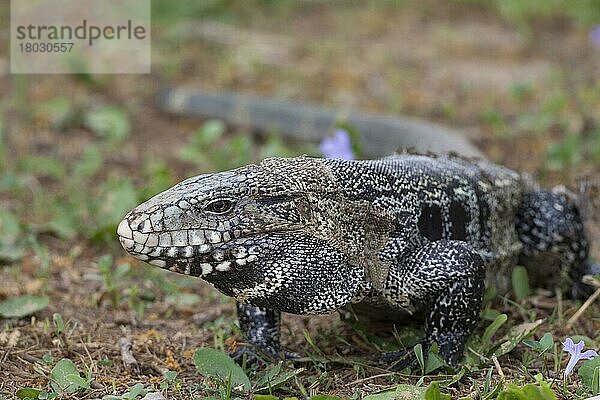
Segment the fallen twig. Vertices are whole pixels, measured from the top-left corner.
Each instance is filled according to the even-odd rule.
[[[577,311],[567,322],[566,327],[567,329],[571,329],[574,324],[578,321],[581,316],[586,310],[600,295],[600,288],[598,288],[582,305]]]
[[[398,373],[394,372],[388,372],[390,373],[385,373],[371,376],[364,378],[356,380],[346,385],[348,386],[352,386],[369,381],[375,379],[385,377],[397,375],[399,375]]]
[[[504,382],[505,380],[505,376],[497,358],[494,354],[492,357],[492,360],[495,366],[497,371],[500,376],[502,381]]]

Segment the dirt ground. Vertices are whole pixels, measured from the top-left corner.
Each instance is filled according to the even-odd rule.
[[[28,154],[43,154],[65,161],[78,156],[99,138],[79,127],[66,134],[30,114],[37,106],[59,95],[84,108],[100,104],[116,104],[131,116],[132,135],[105,160],[105,169],[93,178],[102,180],[112,173],[130,178],[135,186],[145,184],[141,166],[148,158],[165,160],[173,181],[202,172],[177,156],[201,121],[166,116],[155,107],[156,91],[167,86],[189,86],[210,90],[229,90],[371,112],[415,116],[442,123],[464,133],[494,161],[538,177],[544,185],[564,184],[579,191],[580,182],[598,180],[600,163],[586,145],[589,135],[600,135],[600,49],[590,46],[585,29],[563,20],[537,24],[533,33],[522,32],[496,13],[469,1],[449,4],[426,2],[417,7],[335,7],[310,1],[307,6],[262,13],[234,7],[234,23],[224,23],[219,18],[156,24],[153,39],[153,74],[98,76],[99,84],[89,84],[75,76],[20,76],[8,74],[8,54],[0,52],[0,108],[8,151],[7,165],[17,165]],[[164,370],[178,371],[178,378],[194,389],[186,394],[167,389],[168,398],[203,397],[206,385],[196,371],[191,354],[200,346],[231,348],[241,340],[233,326],[234,304],[200,281],[183,279],[176,290],[201,296],[201,302],[190,305],[169,303],[160,282],[173,276],[149,277],[151,269],[125,255],[116,242],[94,242],[78,234],[68,241],[42,231],[35,236],[48,250],[46,275],[40,276],[45,259],[30,248],[19,262],[0,267],[0,300],[23,294],[47,294],[50,305],[31,318],[0,320],[0,331],[17,338],[0,343],[0,396],[12,397],[17,389],[27,387],[47,388],[51,365],[42,359],[49,353],[55,361],[66,356],[83,369],[88,366],[94,378],[93,388],[80,398],[94,398],[123,392],[137,382],[161,384]],[[306,329],[325,353],[364,357],[373,348],[334,315],[316,318],[285,316],[282,337],[287,348],[305,355],[311,350],[302,333]],[[598,345],[600,326],[600,304],[594,303],[572,329],[565,329],[564,320],[574,314],[582,302],[557,299],[552,292],[539,291],[522,305],[549,321],[538,332],[551,331],[557,341],[574,334],[589,336]],[[313,391],[349,396],[362,390],[364,394],[391,385],[388,377],[365,379],[383,372],[375,368],[331,364],[324,379],[309,371],[301,380]],[[141,317],[126,301],[114,305],[98,271],[98,257],[112,253],[116,264],[128,261],[137,272],[123,280],[154,296]],[[7,191],[0,192],[0,204],[7,209],[19,208],[26,199],[43,198],[48,193],[64,190],[59,181],[42,178],[26,183],[29,193],[19,197]],[[552,166],[549,146],[562,143],[568,133],[580,138],[582,145],[564,156],[568,160],[557,168]],[[600,257],[600,212],[590,207],[587,215],[595,257]],[[117,341],[131,337],[138,367],[125,369]],[[530,319],[523,307],[501,301],[495,309],[507,313],[513,324]],[[499,360],[507,375],[518,378],[520,350]],[[475,395],[474,383],[466,379],[451,389],[452,395]],[[64,333],[57,334],[51,322],[54,313],[60,313],[68,325]],[[36,226],[39,213],[18,215],[22,224]],[[470,376],[480,384],[484,379],[485,369]],[[0,44],[8,42],[7,29],[1,28]],[[280,394],[298,394],[293,384]],[[555,388],[561,385],[559,376],[553,376]],[[415,383],[418,378],[402,377],[403,381]],[[481,334],[488,321],[477,329]],[[339,344],[339,336],[349,345]]]

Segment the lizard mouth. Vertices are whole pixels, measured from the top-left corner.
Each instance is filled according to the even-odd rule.
[[[172,240],[162,245],[159,238],[163,233],[140,234],[139,232],[132,231],[127,220],[123,220],[119,225],[117,232],[121,244],[128,253],[136,258],[161,268],[191,276],[204,277],[217,272],[225,272],[235,269],[243,268],[257,260],[261,252],[261,248],[250,238],[241,238],[225,240],[225,235],[213,236],[206,235],[209,239],[200,244],[189,244],[194,242],[188,232],[183,231],[187,240],[181,240],[175,246],[173,241],[180,232],[170,233]]]

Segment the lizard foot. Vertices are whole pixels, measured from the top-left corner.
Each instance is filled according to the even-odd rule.
[[[429,339],[425,339],[421,341],[424,361],[426,362],[432,343],[437,343],[437,355],[445,362],[447,367],[456,368],[458,365],[463,353],[465,344],[464,339],[467,336],[459,332],[438,335],[437,340]],[[421,367],[418,361],[417,357],[413,348],[409,348],[382,354],[376,357],[375,361],[386,364],[386,368],[395,371],[400,371],[409,366],[413,370],[420,370]]]

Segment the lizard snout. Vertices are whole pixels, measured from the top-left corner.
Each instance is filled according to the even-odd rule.
[[[130,226],[129,222],[127,218],[124,218],[119,224],[117,230],[117,234],[120,242],[122,246],[126,249],[130,249],[134,247],[135,243],[133,236],[133,231]]]
[[[159,244],[159,235],[152,230],[152,225],[147,217],[143,213],[133,218],[131,212],[120,222],[117,228],[117,234],[122,247],[129,253],[137,258],[146,261],[148,260],[151,252],[156,249]]]

